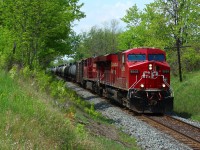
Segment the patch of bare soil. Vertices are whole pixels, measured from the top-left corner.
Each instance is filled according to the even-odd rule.
[[[108,138],[113,140],[117,140],[118,138],[118,133],[114,127],[111,127],[107,125],[91,121],[90,122],[90,123],[86,125],[86,127],[88,130],[89,131],[94,135],[95,135],[99,136],[98,135],[104,136]]]
[[[115,141],[119,143],[120,143],[126,147],[129,147],[130,149],[131,146],[132,145],[121,140],[120,141],[120,137],[118,129],[116,129],[116,128],[109,125],[104,124],[97,122],[93,122],[95,121],[90,120],[88,124],[86,124],[86,127],[89,132],[93,135],[98,136],[103,136],[107,138]]]

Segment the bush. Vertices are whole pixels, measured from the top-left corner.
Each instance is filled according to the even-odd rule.
[[[181,49],[181,63],[183,72],[194,71],[196,71],[200,69],[200,51],[195,48],[183,48],[185,49]],[[171,70],[172,74],[177,76],[178,74],[178,68],[177,51],[175,50],[173,51],[167,51],[167,60],[169,63],[171,67]]]
[[[195,52],[195,49],[189,48],[188,49],[184,51],[182,56],[183,68],[185,71],[192,71],[199,70],[200,68],[200,52],[199,54],[196,50]]]
[[[195,118],[198,120],[200,120],[199,107],[200,103],[199,99],[200,99],[199,91],[200,87],[200,72],[195,72],[191,73],[185,74],[185,78],[184,78],[183,82],[179,82],[179,80],[175,77],[172,76],[171,84],[174,90],[174,111],[178,113],[184,117],[188,118],[192,118],[196,116],[199,116]]]
[[[16,65],[15,65],[10,69],[9,74],[12,79],[13,79],[17,77],[18,66]]]

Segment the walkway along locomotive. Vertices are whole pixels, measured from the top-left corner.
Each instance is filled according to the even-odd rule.
[[[170,69],[169,65],[166,61],[166,53],[162,50],[155,48],[133,48],[135,49],[130,49],[123,52],[119,52],[114,54],[109,54],[101,56],[93,57],[82,60],[71,65],[65,65],[52,69],[53,72],[58,74],[66,78],[69,78],[87,88],[97,93],[101,96],[114,100],[132,110],[142,113],[160,113],[169,112],[173,110],[173,93],[170,86]]]

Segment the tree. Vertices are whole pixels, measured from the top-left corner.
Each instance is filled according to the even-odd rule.
[[[127,10],[127,14],[121,19],[127,24],[127,29],[126,34],[123,34],[121,39],[122,43],[121,46],[129,46],[129,45],[138,47],[141,46],[149,46],[158,47],[162,48],[167,47],[172,50],[168,50],[168,55],[174,54],[172,49],[176,48],[178,59],[178,66],[180,82],[182,79],[181,54],[184,52],[181,53],[180,49],[192,43],[197,42],[199,38],[199,7],[198,0],[190,1],[192,0],[156,0],[156,1],[146,6],[146,8],[142,11],[138,10],[136,5]],[[122,40],[126,38],[129,44],[123,44],[126,42]],[[171,67],[174,68],[174,66]]]
[[[33,1],[25,0],[7,0],[5,1],[1,0],[0,6],[3,13],[2,13],[0,18],[3,18],[3,26],[4,30],[8,29],[12,34],[13,44],[13,51],[12,55],[14,56],[16,62],[22,66],[28,66],[32,68],[36,66],[45,66],[51,61],[57,57],[65,54],[70,53],[71,47],[71,39],[73,21],[77,19],[81,19],[84,15],[80,10],[82,4],[77,6],[78,0],[57,0],[45,1],[31,0]]]
[[[121,31],[119,27],[118,26],[118,22],[115,20],[113,20],[109,23],[111,24],[104,24],[104,28],[100,28],[96,26],[92,27],[89,32],[83,32],[80,36],[80,41],[76,51],[76,59],[80,59],[85,57],[89,57],[101,55],[105,55],[105,54],[117,52],[118,48],[117,49],[118,45],[117,38],[119,34]]]
[[[169,41],[169,37],[166,36],[167,32],[168,34],[168,29],[166,28],[165,23],[164,16],[161,14],[155,11],[156,7],[154,3],[147,5],[145,9],[142,11],[139,10],[136,5],[133,6],[127,10],[126,14],[122,19],[127,25],[127,31],[126,31],[121,35],[120,36],[120,49],[125,49],[135,47],[142,47],[146,46],[151,47],[158,47],[163,48],[168,45]]]
[[[193,32],[196,30],[192,28],[194,27],[198,27],[196,28],[199,29],[199,24],[194,23],[197,18],[198,21],[198,11],[196,6],[198,6],[198,5],[197,1],[185,0],[157,0],[157,5],[160,10],[160,13],[165,15],[166,23],[166,25],[169,29],[169,35],[171,35],[174,40],[174,44],[176,49],[177,49],[178,62],[179,78],[181,83],[182,81],[182,76],[181,57],[181,48],[188,43],[188,38],[193,36],[197,33]]]

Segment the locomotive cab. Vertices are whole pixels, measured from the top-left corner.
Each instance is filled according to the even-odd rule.
[[[166,55],[164,51],[157,49],[147,48],[149,49],[140,49],[130,51],[127,55],[127,67],[129,70],[129,82],[128,97],[130,100],[130,105],[131,109],[137,110],[140,112],[148,112],[159,113],[168,112],[173,110],[173,94],[170,85],[170,68],[167,62],[166,61]]]

